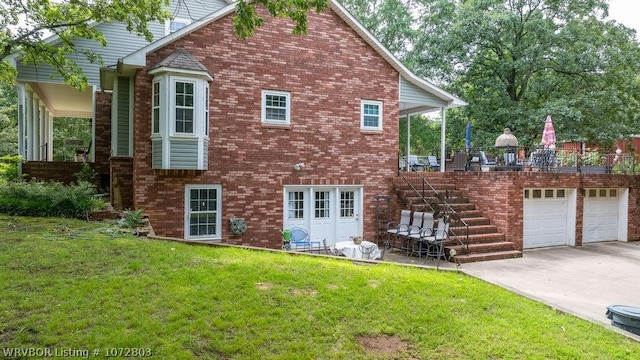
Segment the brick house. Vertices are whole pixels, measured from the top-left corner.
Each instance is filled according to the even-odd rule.
[[[280,229],[298,226],[308,229],[312,240],[328,239],[329,244],[355,235],[374,236],[375,195],[391,193],[391,183],[398,170],[398,119],[405,114],[445,109],[465,105],[463,101],[411,73],[336,1],[329,1],[330,7],[320,14],[309,13],[309,35],[293,36],[289,20],[268,18],[254,36],[242,41],[233,34],[234,4],[215,3],[219,8],[149,44],[137,43],[135,48],[110,41],[109,60],[92,79],[92,90],[85,96],[84,114],[91,117],[94,134],[94,151],[89,155],[103,182],[108,184],[112,199],[121,197],[124,207],[144,209],[157,235],[269,247],[280,247]],[[29,69],[19,65],[22,154],[28,159],[27,172],[51,166],[37,149],[48,139],[53,118],[62,114],[47,98],[47,88],[62,89],[63,84],[46,84],[30,75]],[[111,38],[122,29],[104,28]]]

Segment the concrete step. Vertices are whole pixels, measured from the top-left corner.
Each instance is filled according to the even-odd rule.
[[[463,255],[484,253],[491,252],[495,252],[510,251],[515,250],[515,245],[513,242],[505,241],[499,241],[501,242],[481,243],[470,243],[467,248],[463,245],[447,246],[447,249],[455,249],[458,254]]]
[[[458,255],[455,257],[455,261],[460,264],[474,262],[496,260],[522,257],[522,251],[513,250],[511,251],[503,251],[487,253],[479,253],[464,255]]]

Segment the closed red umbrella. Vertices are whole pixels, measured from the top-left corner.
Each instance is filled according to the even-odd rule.
[[[554,128],[552,120],[550,116],[547,116],[545,123],[544,129],[543,131],[541,144],[545,146],[545,147],[549,147],[556,144],[556,137]]]

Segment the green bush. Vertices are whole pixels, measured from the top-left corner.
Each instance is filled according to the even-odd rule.
[[[0,185],[0,213],[24,216],[81,218],[86,216],[86,212],[102,208],[103,202],[95,197],[96,191],[95,185],[85,182],[66,186],[58,182],[51,182],[32,181],[28,182],[8,182]]]
[[[16,181],[21,179],[19,165],[23,159],[17,155],[7,155],[0,157],[0,179],[6,181]]]

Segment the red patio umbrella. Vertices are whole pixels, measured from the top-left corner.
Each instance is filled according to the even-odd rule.
[[[554,128],[552,120],[550,116],[547,116],[545,123],[544,129],[543,131],[541,144],[545,146],[545,147],[549,147],[556,144],[556,137]]]

